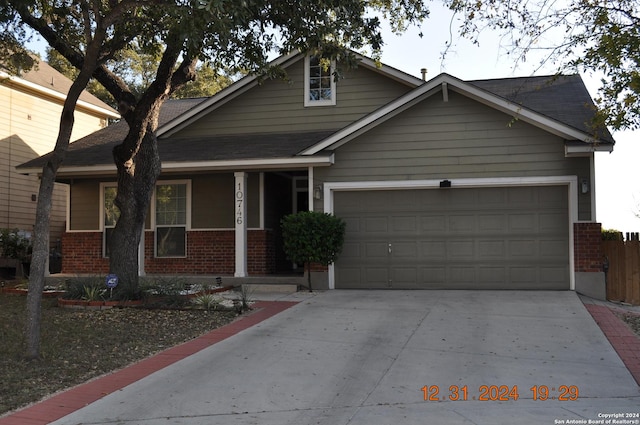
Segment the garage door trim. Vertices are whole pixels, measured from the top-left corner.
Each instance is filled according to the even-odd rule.
[[[578,176],[541,176],[537,177],[475,178],[465,179],[448,179],[451,183],[451,188],[440,189],[440,184],[443,179],[433,180],[371,181],[328,182],[324,184],[324,212],[334,214],[334,192],[339,191],[386,190],[424,189],[447,190],[454,190],[458,188],[510,187],[525,186],[543,186],[562,185],[567,186],[568,198],[569,259],[570,290],[575,290],[574,251],[574,240],[573,223],[578,222]],[[335,289],[335,268],[333,264],[328,269],[329,289]]]

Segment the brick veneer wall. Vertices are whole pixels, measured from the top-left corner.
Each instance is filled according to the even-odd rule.
[[[145,232],[145,270],[146,274],[189,275],[210,274],[233,275],[235,268],[235,234],[233,230],[221,231],[187,231],[187,258],[154,258],[154,237],[153,232]],[[62,240],[63,264],[62,273],[89,273],[104,274],[108,272],[108,259],[102,258],[102,232],[89,232],[77,233],[64,233]],[[272,232],[267,230],[249,230],[247,235],[248,255],[248,274],[253,275],[260,275],[271,274],[275,272],[275,251]]]
[[[100,232],[75,232],[71,233],[63,233],[61,240],[62,248],[62,273],[95,274],[107,274],[109,268],[108,259],[103,258],[102,251],[102,240],[103,234]]]
[[[574,223],[574,259],[576,272],[599,272],[603,271],[602,267],[603,257],[601,227],[601,223]]]

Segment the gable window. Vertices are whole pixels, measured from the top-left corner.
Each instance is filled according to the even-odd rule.
[[[333,75],[334,67],[334,62],[329,63],[316,56],[307,56],[305,59],[305,106],[330,106],[336,104],[336,88],[335,79]]]
[[[186,241],[187,219],[188,215],[187,208],[188,204],[187,199],[188,190],[186,182],[174,182],[170,183],[161,183],[156,186],[155,201],[155,247],[156,257],[186,257]]]
[[[103,204],[103,249],[102,251],[105,258],[109,257],[110,242],[112,233],[120,214],[118,207],[114,203],[117,192],[117,187],[114,185],[108,185],[104,184],[102,188]]]

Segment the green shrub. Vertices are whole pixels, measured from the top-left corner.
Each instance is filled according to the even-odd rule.
[[[32,249],[30,234],[27,233],[18,229],[14,229],[0,228],[0,257],[19,259],[23,261],[28,261],[30,257]]]
[[[102,299],[109,294],[106,290],[105,278],[100,276],[87,276],[85,277],[79,277],[71,279],[65,281],[65,293],[64,298],[67,299],[84,300],[93,301]]]
[[[308,280],[309,290],[312,291],[311,285],[310,268],[311,263],[318,263],[326,266],[334,262],[338,257],[342,249],[346,224],[343,220],[327,213],[305,211],[285,216],[281,221],[285,253],[290,260],[299,264],[306,264],[308,271]]]
[[[617,230],[611,229],[602,229],[602,240],[613,240],[622,241],[623,239],[623,233]]]

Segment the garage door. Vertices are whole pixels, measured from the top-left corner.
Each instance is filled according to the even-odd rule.
[[[334,213],[347,222],[344,250],[335,265],[335,288],[458,289],[569,289],[569,244],[567,186],[546,186],[541,187],[462,188],[407,190],[346,191],[334,193]]]

